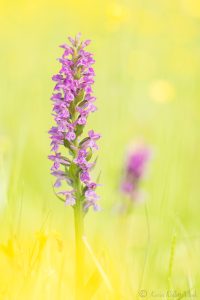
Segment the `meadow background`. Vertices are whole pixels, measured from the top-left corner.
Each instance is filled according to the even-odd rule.
[[[67,41],[67,36],[82,32],[84,38],[93,39],[89,50],[94,52],[96,77],[95,92],[97,99],[98,112],[90,117],[89,126],[102,134],[97,171],[101,171],[101,186],[100,190],[102,211],[98,213],[90,212],[86,218],[86,234],[92,253],[86,250],[88,278],[96,271],[91,286],[99,286],[93,299],[192,299],[200,297],[200,265],[199,261],[200,245],[199,195],[200,161],[199,149],[200,107],[199,101],[200,85],[200,2],[196,0],[141,0],[107,1],[103,0],[49,1],[0,1],[0,67],[0,211],[0,300],[25,299],[73,299],[74,247],[73,216],[72,209],[66,208],[56,198],[52,189],[53,179],[49,173],[50,164],[47,158],[50,151],[48,131],[52,124],[50,99],[53,87],[51,76],[57,72],[59,65],[56,60],[63,52],[57,46]],[[134,207],[133,213],[121,220],[114,207],[124,199],[118,190],[128,145],[137,140],[142,140],[152,147],[154,153],[148,176],[141,185],[147,194],[146,203]],[[169,289],[175,291],[176,295],[167,297],[165,292]]]

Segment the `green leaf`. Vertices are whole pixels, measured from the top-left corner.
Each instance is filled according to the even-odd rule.
[[[69,168],[69,176],[71,179],[76,180],[77,178],[79,169],[78,169],[77,165],[73,162],[72,162]]]
[[[61,157],[65,162],[66,160],[66,163],[70,164],[71,162],[71,160],[66,157],[62,156]],[[62,165],[66,165],[67,164],[61,163]]]
[[[93,153],[91,148],[90,147],[86,158],[86,159],[88,162],[91,158]]]
[[[77,125],[75,133],[77,137],[78,136],[81,135],[83,131],[84,125]]]
[[[81,107],[82,107],[89,101],[85,100],[82,100],[84,101],[80,102],[78,106]]]
[[[91,139],[88,137],[84,138],[79,144],[80,146],[87,141]]]
[[[75,110],[75,104],[73,100],[70,104],[69,109],[69,111],[71,115],[71,116],[73,120],[73,116],[74,116],[76,111]]]
[[[64,142],[65,149],[66,147],[69,151],[69,154],[74,157],[75,156],[75,152],[76,152],[72,147],[72,145],[69,141],[65,139]],[[66,160],[70,163],[72,162],[68,159],[66,157],[65,160]]]
[[[64,140],[64,146],[69,149],[71,150],[71,145],[69,141],[65,139]]]
[[[76,105],[82,101],[83,101],[85,94],[84,90],[82,89],[79,93],[75,98],[74,101],[75,105]]]
[[[53,191],[56,197],[63,202],[65,202],[65,199],[64,199],[57,194],[53,185],[52,184],[53,190]]]

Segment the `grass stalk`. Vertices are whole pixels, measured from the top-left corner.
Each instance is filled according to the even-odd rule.
[[[76,300],[78,300],[83,299],[83,295],[84,277],[84,247],[82,237],[83,239],[84,231],[84,216],[83,212],[82,203],[79,199],[74,208],[74,215],[75,235],[75,248],[76,246],[75,253],[76,264],[75,277],[75,278]]]

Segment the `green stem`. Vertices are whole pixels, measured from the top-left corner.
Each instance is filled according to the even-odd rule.
[[[78,300],[83,299],[83,295],[84,275],[84,249],[83,242],[82,238],[84,233],[84,218],[82,205],[82,201],[77,197],[77,202],[74,208],[74,217],[75,231],[76,257],[76,271],[75,275],[76,289],[76,299]]]

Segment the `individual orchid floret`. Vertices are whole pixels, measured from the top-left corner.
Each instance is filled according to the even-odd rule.
[[[74,205],[76,201],[75,200],[74,192],[73,190],[71,191],[64,191],[58,192],[58,194],[63,195],[65,198],[65,203],[66,205],[70,205],[72,206]]]
[[[91,171],[95,164],[95,160],[92,160],[93,154],[98,148],[96,143],[100,136],[92,130],[88,131],[88,136],[82,137],[84,128],[87,123],[88,116],[97,109],[94,103],[96,99],[93,94],[92,86],[94,82],[95,73],[92,66],[95,62],[91,53],[84,49],[90,44],[90,40],[81,41],[79,33],[75,38],[69,38],[70,45],[64,44],[60,46],[64,51],[60,59],[61,67],[58,73],[51,78],[55,83],[54,91],[51,98],[53,105],[52,114],[54,118],[55,124],[49,131],[51,142],[51,150],[53,153],[48,157],[53,163],[51,170],[51,174],[56,177],[54,188],[62,188],[62,191],[56,191],[56,194],[68,205],[75,206],[79,200],[83,208],[87,211],[91,205],[96,210],[98,206],[97,202],[99,198],[96,194],[95,190],[98,185],[93,182],[91,178]],[[68,192],[67,185],[73,189]],[[68,155],[66,155],[66,148],[68,151]]]

